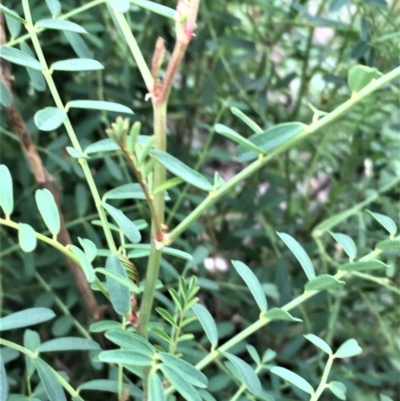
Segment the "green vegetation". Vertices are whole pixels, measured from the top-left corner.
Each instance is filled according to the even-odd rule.
[[[400,368],[399,203],[400,192],[399,83],[398,50],[400,3],[394,0],[245,1],[215,2],[192,0],[154,2],[145,0],[41,1],[22,0],[0,6],[0,121],[0,401],[50,400],[249,401],[333,400],[398,401]]]

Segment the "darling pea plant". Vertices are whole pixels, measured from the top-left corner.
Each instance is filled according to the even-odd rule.
[[[182,259],[188,266],[195,256],[180,249],[177,240],[217,201],[270,162],[311,136],[321,134],[324,129],[365,99],[400,76],[400,67],[384,74],[373,68],[356,64],[348,72],[349,98],[327,114],[310,105],[314,115],[310,124],[291,122],[277,125],[265,130],[238,108],[231,107],[231,113],[253,131],[253,136],[247,138],[225,125],[218,123],[213,129],[237,146],[238,161],[249,163],[226,183],[216,171],[212,180],[168,152],[167,121],[169,99],[175,78],[188,46],[195,38],[199,0],[179,0],[175,10],[149,1],[95,0],[66,14],[61,14],[61,3],[56,0],[46,2],[53,17],[33,20],[29,0],[22,0],[23,17],[1,4],[0,9],[12,29],[21,24],[27,31],[26,35],[16,38],[0,47],[0,57],[8,62],[25,67],[34,78],[44,79],[53,102],[35,113],[34,122],[40,131],[51,132],[64,127],[72,144],[64,149],[80,166],[98,213],[92,224],[102,229],[108,247],[99,249],[91,238],[79,238],[67,244],[59,239],[64,224],[57,199],[49,189],[36,189],[35,198],[38,211],[48,231],[40,232],[27,222],[14,220],[13,172],[5,165],[0,165],[0,205],[3,212],[0,223],[12,235],[17,235],[20,248],[25,253],[36,252],[38,241],[52,247],[80,267],[83,287],[100,294],[112,307],[118,319],[108,320],[98,318],[88,330],[75,319],[74,324],[82,337],[60,337],[43,341],[39,332],[25,328],[22,343],[10,338],[0,339],[4,351],[0,360],[0,401],[48,399],[52,401],[72,400],[86,400],[98,390],[117,394],[111,399],[160,401],[176,399],[177,393],[187,401],[215,400],[204,369],[212,363],[233,381],[235,389],[227,400],[274,400],[271,389],[262,379],[268,376],[276,383],[278,377],[296,388],[302,398],[317,401],[328,388],[338,399],[346,400],[346,386],[342,381],[329,379],[333,364],[358,355],[363,351],[354,338],[349,339],[333,350],[326,340],[312,333],[303,336],[315,346],[324,365],[320,379],[311,381],[276,363],[277,353],[269,348],[262,355],[245,340],[272,322],[279,320],[301,324],[302,320],[291,313],[321,293],[341,294],[349,280],[355,277],[374,282],[398,293],[389,280],[372,275],[371,271],[388,268],[380,258],[400,245],[395,222],[386,215],[367,211],[389,234],[387,238],[377,242],[375,248],[360,257],[354,240],[346,234],[332,231],[339,224],[367,207],[377,196],[373,195],[352,208],[332,216],[314,227],[312,236],[322,254],[326,254],[322,237],[328,232],[349,258],[342,263],[332,261],[336,271],[321,273],[301,245],[289,233],[277,232],[278,236],[298,261],[307,279],[303,292],[280,307],[269,308],[263,286],[256,274],[242,261],[232,259],[231,264],[246,285],[253,298],[252,307],[259,309],[259,318],[226,341],[222,340],[213,316],[201,300],[201,290],[196,276],[178,276],[176,288],[171,287],[160,297],[164,284],[159,279],[163,256]],[[78,58],[49,62],[38,35],[45,30],[59,30],[69,33],[69,41],[75,50],[78,42],[77,35],[86,33],[85,28],[69,20],[95,6],[106,7],[121,41],[125,42],[140,73],[153,109],[153,134],[143,134],[140,122],[131,120],[132,110],[127,106],[102,100],[70,100],[64,103],[54,80],[56,72],[97,71],[107,67],[95,60],[78,54]],[[175,46],[167,63],[164,38],[157,39],[149,67],[132,31],[129,21],[131,3],[172,19],[175,25]],[[46,362],[47,353],[87,351],[94,365],[108,365],[111,373],[109,378],[88,380],[74,387],[65,372]],[[106,157],[112,153],[122,157],[135,178],[135,183],[127,183],[100,194],[90,164],[97,157]],[[77,109],[91,109],[120,115],[109,125],[100,141],[82,146],[68,113]],[[167,191],[182,183],[196,188],[204,199],[173,228],[165,223],[165,202],[171,200]],[[31,307],[0,318],[0,332],[29,327],[53,319],[56,313],[44,307]],[[25,386],[17,395],[6,362],[21,354],[25,356]],[[113,201],[136,198],[148,211],[149,220],[131,220]],[[1,82],[1,103],[7,111],[13,106],[12,90]],[[146,277],[140,277],[135,261],[139,254],[147,257]],[[196,324],[201,324],[205,337],[200,341],[190,329]],[[381,194],[398,185],[400,179],[397,175],[381,189]],[[18,50],[15,44],[32,41],[33,51]],[[101,333],[113,347],[92,340],[96,333]],[[69,315],[68,307],[57,297],[56,304],[64,314]],[[50,287],[37,271],[34,276],[43,287]],[[234,349],[243,345],[246,349],[240,358]],[[195,361],[186,355],[196,354]]]

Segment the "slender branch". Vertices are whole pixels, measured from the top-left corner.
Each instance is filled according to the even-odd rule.
[[[60,231],[58,235],[58,241],[65,246],[71,243],[71,238],[68,229],[66,228],[64,216],[61,206],[61,189],[57,180],[45,168],[38,150],[29,133],[24,120],[14,101],[9,107],[4,107],[6,113],[15,133],[17,134],[21,147],[26,157],[29,166],[39,187],[48,189],[53,195],[60,217]],[[91,288],[80,266],[67,256],[66,261],[87,309],[92,317],[96,320],[100,319],[101,311]],[[9,93],[13,101],[13,96],[11,84],[12,80],[9,68],[8,63],[4,61],[0,69],[1,73],[1,79]],[[6,39],[3,14],[0,14],[0,45],[4,44]]]
[[[327,382],[330,371],[332,367],[333,362],[335,358],[334,355],[329,355],[329,358],[326,364],[320,383],[317,389],[314,394],[311,395],[310,401],[317,401],[327,387]]]
[[[238,174],[233,178],[211,194],[176,227],[169,233],[169,238],[172,242],[179,236],[212,205],[220,198],[234,188],[240,182],[250,176],[273,159],[278,155],[284,152],[298,143],[314,134],[319,130],[332,122],[352,108],[356,104],[363,99],[386,84],[400,76],[400,67],[398,67],[378,79],[373,81],[356,94],[356,98],[351,98],[339,106],[330,113],[319,120],[304,128],[302,132],[295,137],[289,140],[276,148],[267,155],[261,157],[246,167]]]
[[[63,104],[50,72],[34,27],[32,19],[28,0],[22,0],[25,17],[27,21],[26,29],[30,35],[37,55],[40,62],[45,68],[42,72],[58,109],[65,111],[65,107]],[[108,246],[112,253],[117,253],[117,249],[110,229],[108,223],[106,214],[101,204],[101,199],[86,159],[81,158],[79,161],[92,194],[102,225]],[[82,149],[68,117],[68,115],[64,121],[64,125],[74,148],[79,152],[82,153]]]
[[[58,16],[57,19],[62,20],[67,20],[74,16],[79,14],[84,11],[88,10],[101,4],[107,2],[107,0],[94,0],[80,7],[75,8],[69,12],[63,15]],[[10,46],[14,46],[20,43],[24,42],[30,38],[30,34],[29,33],[16,38],[11,40],[5,45]],[[47,29],[39,27],[36,30],[37,35]]]
[[[152,219],[155,223],[156,227],[160,227],[161,224],[159,220],[158,215],[155,209],[153,195],[150,194],[147,186],[140,169],[139,163],[135,159],[135,155],[130,155],[123,142],[120,140],[119,145],[125,157],[130,164],[138,182],[141,187],[143,192],[145,195],[147,203],[149,207]]]

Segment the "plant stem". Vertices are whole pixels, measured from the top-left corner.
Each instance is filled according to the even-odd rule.
[[[221,197],[230,191],[240,182],[253,174],[259,169],[264,166],[278,155],[284,152],[306,138],[316,133],[321,128],[332,122],[352,108],[357,103],[368,96],[372,93],[391,81],[400,76],[400,67],[398,67],[374,81],[373,81],[356,94],[356,99],[351,98],[339,106],[330,113],[319,120],[304,128],[300,134],[277,147],[268,154],[255,161],[249,165],[233,178],[211,194],[176,227],[169,234],[170,240],[173,241],[179,236],[213,204]],[[314,230],[315,233],[317,226]]]
[[[71,11],[63,15],[58,16],[57,19],[62,20],[67,20],[75,15],[77,15],[84,11],[106,2],[108,0],[94,0],[80,7],[75,8]],[[13,39],[6,43],[7,46],[14,46],[25,41],[31,37],[30,33],[28,33],[17,38]],[[46,28],[37,27],[36,32],[37,34],[45,30]]]
[[[50,72],[34,27],[30,11],[28,0],[22,0],[25,17],[27,21],[26,28],[29,33],[37,55],[40,62],[45,68],[42,72],[45,79],[48,85],[54,101],[59,110],[65,111],[65,108],[63,104]],[[92,194],[102,225],[108,246],[112,253],[117,253],[117,249],[109,227],[105,211],[102,206],[100,197],[88,164],[85,159],[81,158],[79,161]],[[68,117],[68,115],[63,123],[73,146],[78,152],[82,153],[82,149]]]
[[[114,15],[124,36],[124,38],[130,49],[133,55],[143,79],[145,83],[147,89],[150,94],[153,89],[154,81],[150,71],[142,54],[134,36],[124,15],[113,9]]]
[[[162,252],[158,245],[158,241],[162,242],[162,228],[161,226],[164,222],[164,210],[165,206],[164,191],[161,191],[154,195],[153,205],[155,214],[159,220],[152,219],[151,238],[152,238],[149,258],[146,273],[146,285],[141,303],[139,319],[140,319],[139,334],[145,338],[148,338],[148,323],[150,319],[156,285],[159,273],[161,257]],[[157,149],[166,151],[166,114],[167,102],[162,103],[153,105],[154,121],[154,134],[156,139],[155,146]],[[165,182],[166,172],[164,166],[157,162],[154,169],[153,185],[153,189]]]
[[[327,382],[330,371],[334,360],[334,356],[330,355],[325,367],[320,383],[315,393],[311,395],[310,401],[317,401],[327,386]]]

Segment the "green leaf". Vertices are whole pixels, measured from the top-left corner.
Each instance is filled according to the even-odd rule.
[[[102,205],[113,218],[119,227],[128,239],[133,243],[137,243],[141,241],[141,236],[140,232],[132,221],[120,210],[102,201]]]
[[[393,399],[387,396],[380,393],[380,395],[379,393],[380,399],[378,400],[383,401],[394,401]]]
[[[330,4],[329,5],[329,11],[334,12],[338,11],[345,5],[350,1],[348,0],[331,0]]]
[[[18,21],[22,23],[22,24],[26,24],[27,22],[26,20],[20,17],[17,13],[6,7],[1,4],[0,5],[0,12],[1,12]]]
[[[212,316],[208,310],[204,306],[200,304],[195,304],[192,308],[193,312],[195,313],[207,336],[213,348],[215,348],[218,344],[218,333],[216,325]]]
[[[97,248],[96,246],[91,240],[87,239],[83,239],[79,237],[78,238],[78,239],[81,245],[84,250],[85,254],[87,258],[90,263],[94,260],[97,255]]]
[[[346,271],[367,271],[372,270],[383,269],[387,267],[387,265],[381,261],[377,260],[371,260],[367,261],[360,261],[352,263],[347,263],[339,267],[339,270]]]
[[[130,290],[125,286],[120,284],[119,282],[108,276],[106,276],[107,287],[114,310],[120,315],[126,315],[130,310]],[[106,269],[117,273],[123,277],[124,279],[128,280],[126,271],[118,257],[116,255],[112,255],[107,257],[106,262]]]
[[[11,215],[13,211],[14,204],[13,199],[13,184],[11,175],[9,170],[6,165],[0,164],[0,178],[1,176],[0,185],[0,206],[3,210],[6,215]]]
[[[163,247],[162,252],[164,254],[177,257],[178,258],[188,261],[191,261],[193,258],[193,256],[188,253],[181,250],[169,247]]]
[[[400,248],[400,239],[398,236],[397,238],[384,240],[380,241],[376,244],[376,249],[387,251],[398,251]]]
[[[39,346],[41,342],[40,339],[38,332],[28,329],[24,331],[24,336],[23,341],[24,347],[33,352],[36,352],[36,350]],[[27,373],[30,377],[35,371],[36,367],[33,360],[25,354],[25,361],[26,365]]]
[[[18,230],[18,236],[19,244],[21,248],[24,252],[31,252],[35,249],[36,249],[37,244],[37,240],[34,229],[29,225],[23,223],[19,223]]]
[[[94,56],[93,55],[80,35],[74,32],[65,31],[63,32],[71,46],[77,55],[81,58],[91,58]]]
[[[397,227],[394,221],[389,217],[385,215],[379,213],[375,213],[368,210],[367,211],[368,213],[392,235],[394,236],[397,232]]]
[[[177,177],[174,177],[165,181],[160,185],[153,189],[152,194],[154,195],[160,192],[165,191],[178,185],[179,185],[184,182],[181,178]]]
[[[30,78],[31,84],[36,91],[44,91],[46,88],[46,82],[44,77],[41,71],[36,70],[29,68],[26,69]],[[20,46],[22,51],[27,54],[34,58],[35,58],[35,56],[29,45],[25,42],[22,42]]]
[[[81,384],[78,388],[79,391],[89,390],[110,392],[118,394],[119,390],[119,382],[116,380],[98,379],[100,380],[92,380],[88,382]],[[143,398],[143,393],[136,385],[126,383],[122,383],[122,389],[128,388],[129,394],[135,397],[139,397]]]
[[[121,13],[124,13],[128,11],[130,7],[129,0],[108,0],[108,4],[109,4],[111,8]]]
[[[176,370],[165,364],[161,364],[161,369],[165,376],[173,387],[179,392],[186,401],[201,401],[201,397],[195,388],[188,382],[187,378],[183,378],[181,375],[176,372]]]
[[[74,245],[67,245],[74,254],[78,258],[80,267],[83,269],[85,275],[87,280],[89,283],[93,283],[96,279],[93,267],[91,263],[86,255],[81,249]]]
[[[22,26],[21,22],[6,14],[5,13],[5,18],[7,26],[10,32],[12,38],[17,38],[20,34]]]
[[[333,381],[329,383],[328,387],[332,392],[335,396],[341,400],[346,400],[346,394],[347,390],[345,385],[342,383],[337,381]]]
[[[117,321],[107,320],[101,320],[103,321],[96,322],[91,324],[89,328],[90,332],[103,332],[109,330],[116,329],[121,327],[121,323]]]
[[[257,351],[254,346],[247,344],[249,345],[246,345],[247,350],[255,363],[258,365],[261,364],[261,360],[260,356],[259,356]]]
[[[119,329],[120,330],[112,330],[106,332],[105,337],[107,338],[115,344],[121,347],[136,351],[145,354],[149,356],[153,355],[156,351],[155,347],[150,343],[142,337],[135,333],[129,332],[128,331]]]
[[[74,108],[91,109],[96,110],[109,111],[119,113],[134,114],[132,110],[129,108],[120,104],[111,102],[104,101],[88,100],[75,100],[67,103],[66,107],[67,111],[70,108]]]
[[[304,124],[297,122],[290,122],[277,125],[272,127],[260,134],[256,134],[249,138],[249,141],[260,148],[265,152],[271,151],[304,131],[306,126]],[[242,146],[239,146],[236,153],[240,162],[244,162],[252,160],[258,156],[257,153],[248,150]]]
[[[265,364],[269,362],[274,359],[275,359],[276,355],[277,355],[276,352],[270,349],[267,349],[264,353],[262,357],[262,362]]]
[[[171,8],[165,6],[151,1],[145,0],[131,0],[130,2],[133,4],[137,5],[150,11],[163,16],[167,18],[174,19],[175,17],[175,10]]]
[[[151,370],[149,375],[148,378],[148,401],[166,401],[166,399],[162,382],[155,370]]]
[[[120,146],[113,140],[109,138],[108,138],[101,140],[94,143],[86,147],[84,151],[85,154],[90,154],[94,153],[107,152],[120,150]]]
[[[329,355],[331,355],[333,352],[331,348],[324,340],[317,336],[313,334],[306,334],[308,335],[304,335],[304,337],[316,346]]]
[[[287,234],[277,232],[278,235],[284,242],[294,255],[301,265],[308,279],[311,280],[315,278],[315,273],[313,265],[310,258],[298,242],[294,238]]]
[[[341,245],[343,249],[351,260],[352,260],[356,257],[357,253],[357,248],[352,238],[345,234],[332,232],[328,231],[334,239]]]
[[[100,70],[105,68],[101,63],[96,60],[92,59],[80,58],[76,58],[70,59],[54,62],[51,66],[50,70],[65,71],[85,71]]]
[[[381,8],[387,8],[388,6],[388,4],[386,0],[359,0],[363,3],[370,5],[374,7]]]
[[[169,288],[169,292],[176,306],[180,312],[183,312],[183,307],[181,302],[181,298],[178,293],[174,288]]]
[[[5,86],[1,80],[0,81],[0,103],[5,107],[10,107],[12,103],[12,99],[8,90]]]
[[[87,159],[90,158],[85,155],[85,154],[78,151],[75,148],[68,146],[67,145],[66,150],[70,156],[76,159],[83,158],[83,159]]]
[[[125,184],[112,189],[106,192],[103,197],[103,200],[110,199],[147,199],[139,183],[129,183],[129,184]]]
[[[243,146],[243,147],[260,154],[264,153],[264,151],[253,143],[242,136],[228,127],[222,124],[216,124],[214,128],[216,132],[222,135],[238,144]]]
[[[2,359],[4,364],[6,364],[17,359],[20,355],[20,353],[14,349],[6,347],[0,347],[0,355]]]
[[[154,149],[149,153],[156,157],[158,162],[162,164],[165,168],[173,174],[181,178],[186,182],[198,188],[208,192],[212,190],[213,186],[206,178],[196,171],[192,169],[173,156],[163,151]]]
[[[172,315],[166,310],[165,309],[160,307],[156,307],[156,310],[170,325],[175,327],[178,328],[177,324],[174,319]]]
[[[47,107],[43,109],[36,112],[34,116],[34,121],[36,125],[40,130],[45,131],[51,131],[55,130],[61,126],[67,117],[67,114],[63,111],[55,107]]]
[[[231,107],[230,110],[233,114],[241,120],[250,128],[257,134],[259,134],[263,133],[263,132],[262,128],[247,116],[240,110],[239,109],[235,107]]]
[[[242,382],[251,393],[255,394],[259,394],[262,389],[261,383],[257,375],[254,371],[251,366],[241,359],[234,355],[229,353],[223,352],[223,354],[234,366],[238,372]]]
[[[57,30],[66,31],[84,34],[88,33],[84,28],[77,24],[69,21],[57,19],[44,19],[37,21],[35,25],[38,27]]]
[[[5,46],[0,46],[0,57],[12,63],[37,70],[41,71],[45,69],[40,62],[33,57],[17,49],[11,47]]]
[[[135,257],[137,258],[142,257],[148,256],[150,254],[151,244],[137,244],[136,246],[135,244],[133,251],[128,252],[128,258]],[[194,258],[188,253],[174,248],[168,247],[163,247],[162,249],[162,253],[168,255],[174,256],[184,260],[190,261]],[[129,249],[132,245],[128,245]]]
[[[337,350],[334,356],[337,358],[347,358],[355,356],[361,353],[363,349],[359,346],[358,342],[354,339],[350,339],[346,341],[337,349]]]
[[[154,327],[150,330],[152,330],[152,332],[165,341],[170,344],[174,344],[174,342],[170,336],[166,333],[165,333],[164,329],[162,329],[158,327]]]
[[[106,192],[103,197],[103,200],[110,199],[147,199],[140,184],[136,183],[128,183],[130,184],[125,184],[112,189]],[[170,198],[166,192],[164,198],[166,200],[170,200]]]
[[[0,355],[0,401],[6,401],[8,397],[8,386],[7,375],[6,373],[4,363],[1,354]]]
[[[36,359],[34,362],[40,378],[46,393],[50,401],[67,401],[64,391],[61,385],[57,379],[54,374],[46,363],[40,359]]]
[[[37,308],[30,308],[17,312],[11,314],[7,316],[0,318],[0,331],[4,331],[24,327],[26,327],[44,322],[49,320],[55,317],[54,313],[51,309],[39,307]]]
[[[257,303],[259,308],[260,308],[261,312],[267,312],[267,301],[261,284],[256,276],[250,268],[246,265],[240,261],[232,261],[232,263],[238,273],[242,278],[245,282]]]
[[[186,379],[191,385],[202,388],[207,388],[208,380],[206,376],[199,370],[189,363],[175,356],[162,352],[160,352],[159,355],[160,359],[169,367],[174,370],[179,375],[184,379]]]
[[[302,322],[302,320],[298,318],[293,317],[290,313],[282,309],[278,308],[271,308],[264,316],[270,320],[279,320],[295,322]]]
[[[53,17],[56,18],[61,12],[61,2],[60,4],[59,0],[46,0],[46,3]]]
[[[314,291],[314,290],[318,291],[327,290],[335,288],[340,287],[346,284],[345,282],[337,279],[333,276],[327,274],[323,274],[318,276],[311,280],[306,283],[305,288],[306,291]]]
[[[348,75],[348,84],[352,92],[358,92],[370,83],[374,79],[376,79],[383,75],[382,73],[377,70],[377,69],[362,65],[355,65],[349,70]]]
[[[86,350],[94,350],[101,349],[98,343],[92,340],[78,337],[61,337],[63,338],[58,338],[47,341],[41,344],[37,349],[38,352],[46,352],[63,351]]]
[[[270,373],[271,372],[292,384],[305,392],[309,394],[313,394],[314,390],[310,383],[309,383],[304,379],[300,376],[293,372],[285,368],[277,366],[275,366],[270,369]]]
[[[151,365],[153,361],[152,357],[151,357],[140,352],[133,351],[129,350],[110,350],[108,351],[104,351],[99,354],[98,357],[100,361],[110,363],[115,363],[124,365],[143,366],[147,366]]]
[[[98,273],[104,274],[107,278],[108,277],[117,282],[122,286],[126,287],[130,292],[139,293],[141,292],[139,287],[130,280],[129,277],[127,278],[123,275],[115,271],[112,271],[108,269],[104,268],[96,268],[95,270],[97,274]],[[107,256],[111,256],[108,253]]]

